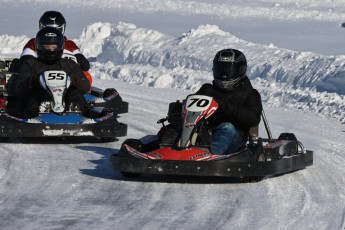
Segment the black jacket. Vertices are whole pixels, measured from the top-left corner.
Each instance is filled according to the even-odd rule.
[[[90,84],[78,64],[71,60],[65,59],[61,59],[57,62],[53,64],[46,64],[41,62],[35,58],[25,58],[20,60],[17,67],[17,74],[14,74],[10,79],[6,87],[10,95],[16,96],[20,98],[24,99],[39,87],[42,88],[39,84],[39,77],[44,71],[51,70],[62,70],[66,72],[70,77],[71,85],[78,89],[83,93],[87,93],[90,88]]]
[[[232,123],[239,132],[242,138],[245,138],[248,133],[250,128],[256,126],[260,123],[260,120],[262,112],[262,104],[260,95],[257,90],[253,88],[248,78],[246,76],[240,86],[231,91],[224,91],[220,90],[211,84],[204,84],[195,94],[207,95],[212,97],[219,103],[219,107],[215,114],[212,115],[209,119],[210,125],[214,127],[218,125],[223,122],[228,122]]]

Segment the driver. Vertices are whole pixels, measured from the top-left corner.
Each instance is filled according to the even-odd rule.
[[[37,58],[20,59],[17,67],[18,73],[12,76],[6,86],[10,95],[15,96],[19,103],[23,105],[23,111],[19,111],[18,117],[30,118],[38,116],[40,103],[48,98],[48,93],[40,86],[39,77],[44,71],[51,70],[64,70],[72,82],[65,95],[66,105],[71,110],[79,110],[84,113],[87,105],[83,95],[90,89],[90,84],[80,68],[74,61],[62,58],[65,40],[63,35],[60,30],[54,27],[44,27],[36,35],[35,42],[37,54]]]
[[[241,51],[234,49],[224,49],[216,53],[213,62],[213,80],[212,84],[207,83],[202,86],[195,94],[210,96],[214,98],[218,103],[218,108],[214,114],[208,118],[210,126],[212,130],[211,143],[211,152],[214,154],[224,154],[238,151],[246,142],[249,129],[258,125],[260,121],[262,110],[262,104],[260,95],[257,90],[253,88],[246,74],[247,66],[246,56]]]
[[[86,57],[81,53],[79,48],[74,41],[68,39],[64,35],[64,40],[65,44],[64,48],[63,53],[73,55],[75,56],[80,67],[84,72],[85,76],[87,77],[90,82],[90,86],[92,83],[92,78],[88,71],[90,68],[90,64]],[[56,11],[46,11],[39,20],[39,29],[46,27],[54,27],[60,30],[61,33],[64,34],[66,27],[66,22],[64,16],[60,12]],[[25,45],[21,54],[21,58],[37,57],[35,49],[36,45],[35,42],[35,38],[31,38]]]

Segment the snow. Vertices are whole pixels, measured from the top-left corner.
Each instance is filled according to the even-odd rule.
[[[0,59],[18,57],[25,42],[37,32],[38,19],[45,10],[60,9],[67,19],[67,36],[74,39],[91,62],[91,72],[94,84],[102,88],[115,87],[129,104],[129,113],[121,115],[119,120],[129,126],[128,135],[112,143],[102,143],[93,138],[18,138],[2,144],[0,152],[0,229],[280,229],[345,229],[344,155],[345,119],[345,48],[343,44],[345,13],[344,0],[236,0],[232,1],[222,0],[179,1],[165,0],[122,0],[74,1],[26,0],[11,1],[1,0],[1,10]],[[156,133],[161,126],[155,122],[166,115],[169,102],[182,99],[199,88],[202,84],[211,81],[212,58],[218,50],[230,47],[240,49],[245,53],[249,65],[248,74],[254,86],[261,93],[265,110],[274,137],[283,132],[293,132],[307,149],[314,150],[314,165],[303,170],[253,183],[240,183],[237,179],[220,178],[168,177],[146,175],[137,180],[126,180],[118,173],[109,169],[109,156],[120,148],[121,143],[127,138],[137,138]],[[265,137],[264,128],[260,126],[260,133]]]

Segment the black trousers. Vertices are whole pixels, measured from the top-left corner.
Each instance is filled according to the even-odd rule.
[[[12,98],[10,103],[9,101],[8,112],[12,115],[17,116],[23,118],[31,118],[39,116],[39,107],[43,101],[52,100],[52,96],[48,92],[42,88],[37,89],[33,90],[27,98]],[[65,93],[64,98],[67,109],[71,104],[78,106],[83,114],[87,108],[87,104],[82,92],[78,89],[73,86],[70,86]]]

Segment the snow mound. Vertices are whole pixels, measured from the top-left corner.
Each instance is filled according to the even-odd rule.
[[[134,24],[123,22],[116,24],[97,22],[86,27],[76,42],[80,46],[83,53],[92,60],[91,72],[95,79],[114,79],[119,81],[128,82],[151,87],[164,88],[174,88],[186,90],[193,92],[199,88],[204,83],[212,81],[212,61],[216,52],[225,48],[235,48],[241,50],[247,56],[248,68],[247,74],[252,81],[254,86],[260,90],[265,105],[277,107],[295,108],[344,121],[345,109],[345,59],[345,55],[333,56],[324,56],[308,52],[298,52],[280,48],[272,44],[267,45],[257,44],[241,39],[228,32],[223,31],[216,25],[202,25],[183,34],[176,38],[151,29],[139,28]],[[3,35],[0,36],[2,56],[19,55],[22,47],[28,39],[24,37],[16,37]]]
[[[98,61],[103,62],[112,61],[118,64],[125,64],[129,63],[134,64],[149,64],[153,66],[161,66],[163,60],[162,55],[165,51],[164,49],[169,41],[168,37],[160,32],[146,29],[138,28],[133,24],[125,23],[120,22],[117,26],[112,28],[111,33],[109,37],[105,39],[102,52],[98,57]]]
[[[264,100],[268,105],[289,107],[293,106],[305,110],[310,110],[319,114],[334,117],[342,120],[344,116],[343,109],[345,90],[344,86],[345,56],[324,56],[308,52],[297,52],[277,47],[272,44],[266,45],[255,44],[241,39],[221,30],[216,25],[202,25],[176,38],[149,29],[139,28],[132,24],[122,22],[116,25],[112,25],[111,33],[104,41],[102,51],[97,57],[98,62],[95,66],[96,72],[103,72],[102,77],[108,79],[115,78],[121,80],[154,87],[171,87],[193,91],[197,89],[204,83],[212,80],[211,72],[213,55],[219,50],[226,48],[235,48],[244,52],[248,60],[248,76],[260,85],[254,86],[261,88]],[[162,75],[169,76],[163,84]],[[271,89],[271,84],[276,84],[278,88]],[[336,95],[337,100],[328,100]],[[275,102],[277,97],[281,99],[279,103]],[[265,84],[261,85],[263,79]]]
[[[75,41],[79,44],[80,44],[80,48],[83,50],[83,54],[87,57],[94,57],[98,55],[102,52],[102,46],[104,42],[104,39],[110,36],[111,28],[111,24],[109,23],[104,23],[98,22],[100,23],[95,23],[85,28],[84,29],[78,40]]]
[[[192,30],[178,38],[174,38],[149,29],[139,28],[132,24],[122,22],[117,25],[112,26],[110,35],[104,38],[103,42],[91,35],[88,40],[86,38],[85,31],[93,30],[96,25],[90,25],[91,29],[86,29],[83,34],[84,39],[79,41],[86,45],[86,52],[92,56],[97,56],[97,61],[101,63],[112,62],[117,65],[135,64],[146,65],[150,67],[165,68],[171,70],[181,68],[191,70],[206,71],[210,71],[212,67],[212,58],[217,51],[224,48],[235,48],[244,52],[247,57],[249,66],[248,73],[251,79],[260,78],[281,83],[286,83],[295,87],[304,87],[315,88],[319,91],[333,92],[345,95],[345,88],[338,86],[344,83],[345,65],[345,56],[323,56],[307,52],[297,52],[276,47],[272,44],[268,45],[261,45],[242,40],[226,32],[220,30],[217,26],[209,25],[202,25],[197,28]],[[93,47],[103,43],[101,53],[98,49],[94,51],[88,47]]]
[[[24,46],[27,42],[28,42],[29,38],[25,36],[14,36],[8,35],[4,34],[6,35],[0,35],[0,46],[1,56],[7,57],[10,58],[19,56],[20,52],[21,53]]]

